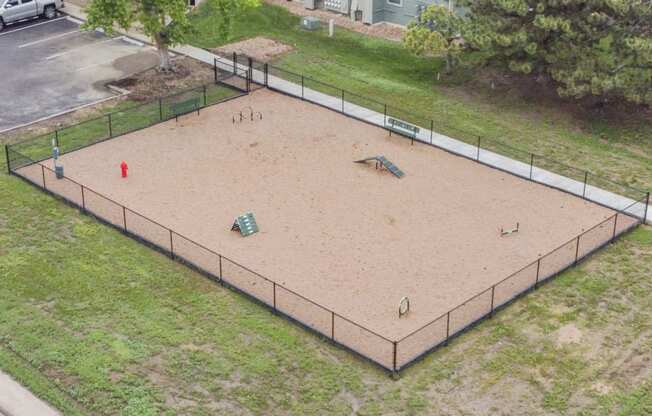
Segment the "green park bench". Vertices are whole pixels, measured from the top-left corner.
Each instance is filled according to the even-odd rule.
[[[406,136],[412,139],[412,144],[420,130],[418,127],[394,118],[388,117],[385,122],[385,127],[390,131],[390,137],[392,132],[394,132]]]

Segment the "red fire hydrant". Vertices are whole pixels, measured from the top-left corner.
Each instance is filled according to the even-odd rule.
[[[121,170],[121,174],[122,178],[126,178],[127,176],[128,166],[126,162],[124,161],[122,161],[120,165]]]

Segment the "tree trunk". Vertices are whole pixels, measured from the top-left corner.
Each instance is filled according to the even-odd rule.
[[[170,56],[168,46],[163,37],[160,34],[155,37],[155,41],[160,60],[159,67],[161,71],[166,72],[172,71],[171,70]]]
[[[446,56],[446,64],[445,73],[447,74],[451,74],[453,65],[453,59],[451,55],[447,53]]]

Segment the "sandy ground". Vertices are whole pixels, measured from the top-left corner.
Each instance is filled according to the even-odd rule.
[[[610,210],[553,189],[527,181],[425,145],[410,145],[408,140],[388,136],[385,131],[308,103],[266,90],[259,90],[247,96],[202,110],[200,117],[193,114],[62,156],[66,176],[138,212],[332,310],[391,339],[399,339],[614,214]],[[277,290],[277,302],[324,333],[330,332],[330,315],[308,304],[291,303],[289,293]],[[239,268],[225,263],[224,274],[270,304],[270,286],[263,282],[253,283]],[[229,230],[236,216],[249,211],[254,213],[262,231],[246,239]],[[407,174],[401,179],[354,160],[383,154]],[[443,320],[405,348],[417,350],[442,333]],[[233,123],[232,116],[248,106],[263,114],[262,120]],[[354,337],[357,330],[343,320],[336,321],[336,336]],[[396,309],[402,296],[409,296],[412,312],[399,320]],[[521,279],[501,290],[512,290],[535,276],[536,268],[528,268]],[[469,308],[486,309],[490,304],[490,290]],[[521,231],[508,237],[500,237],[500,227],[511,228],[519,221]],[[124,159],[130,165],[129,179],[120,179],[119,164]],[[386,364],[392,353],[385,344],[376,352]],[[175,241],[175,251],[194,252],[189,243]],[[598,230],[607,239],[614,225],[610,223]],[[576,250],[573,242],[562,254],[573,259]],[[461,308],[456,320],[477,312]],[[126,222],[137,228],[139,220],[131,214]],[[87,192],[86,203],[92,205],[96,198]],[[363,344],[380,340],[369,337]],[[556,256],[547,267],[551,270]]]

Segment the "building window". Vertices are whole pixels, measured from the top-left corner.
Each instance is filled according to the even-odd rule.
[[[388,4],[399,7],[402,7],[403,5],[403,0],[387,0]]]

